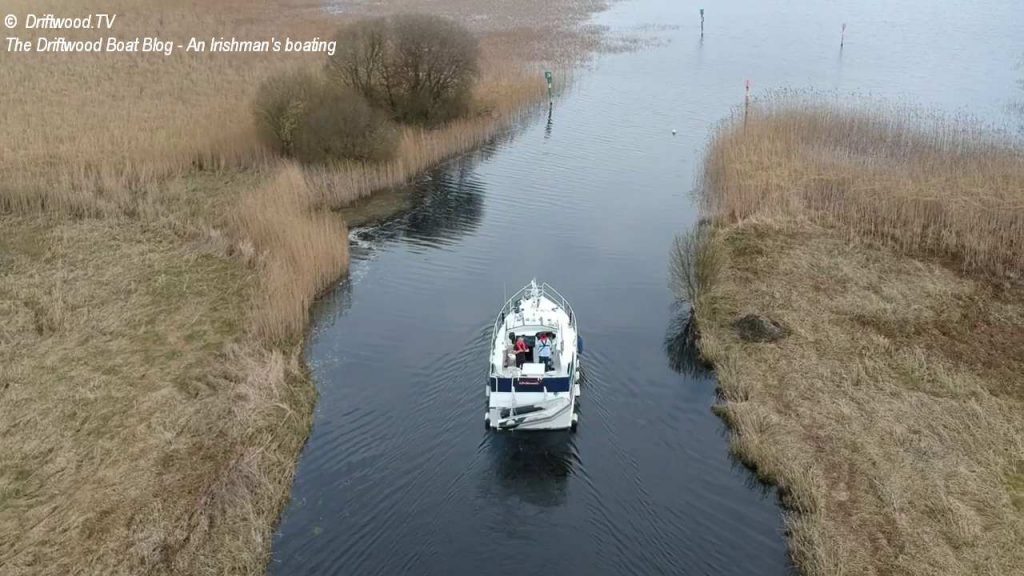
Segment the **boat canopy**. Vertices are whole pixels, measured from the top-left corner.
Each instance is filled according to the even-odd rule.
[[[524,325],[512,327],[507,332],[516,336],[535,336],[539,333],[544,332],[554,334],[557,338],[558,329],[554,327],[545,325]]]

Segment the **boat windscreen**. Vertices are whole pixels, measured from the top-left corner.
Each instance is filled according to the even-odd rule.
[[[559,332],[554,328],[550,326],[538,325],[530,325],[528,326],[517,326],[510,330],[509,333],[515,336],[529,336],[531,337],[536,336],[541,333],[547,333],[556,338]]]

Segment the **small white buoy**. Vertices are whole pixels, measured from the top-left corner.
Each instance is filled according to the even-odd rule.
[[[672,129],[672,131],[671,132],[674,137],[677,133],[676,129]]]

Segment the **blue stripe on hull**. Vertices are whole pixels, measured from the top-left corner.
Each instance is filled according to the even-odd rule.
[[[542,384],[526,384],[519,382],[515,383],[515,392],[541,392],[545,390],[549,392],[569,392],[571,384],[569,376],[562,377],[548,377],[543,379]],[[491,392],[512,392],[513,378],[501,378],[491,377],[490,382]]]

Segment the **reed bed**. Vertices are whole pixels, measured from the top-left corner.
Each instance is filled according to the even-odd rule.
[[[715,409],[731,427],[731,451],[763,481],[776,485],[786,509],[792,559],[804,574],[927,575],[1017,574],[1024,563],[1024,465],[1023,453],[1024,287],[1020,282],[1024,188],[1024,165],[1019,144],[975,125],[895,108],[849,108],[811,100],[756,102],[746,114],[727,122],[713,138],[706,156],[704,198],[711,226],[696,237],[701,246],[681,242],[677,257],[682,286],[696,286],[696,295],[684,290],[696,307],[702,356],[716,366],[721,400]],[[784,325],[789,336],[772,343],[745,342],[734,327],[736,320],[752,312]]]
[[[254,290],[251,272],[231,259],[204,250],[157,226],[114,218],[75,220],[29,216],[4,218],[0,241],[4,264],[0,273],[0,314],[0,565],[5,575],[112,574],[200,574],[259,573],[265,564],[272,524],[287,494],[294,458],[308,430],[314,393],[301,368],[299,349],[269,349],[244,338],[248,302]]]
[[[116,54],[12,53],[0,52],[0,85],[4,85],[4,110],[0,117],[0,159],[0,209],[6,212],[65,212],[74,215],[114,215],[165,179],[198,168],[245,167],[265,159],[267,154],[257,143],[249,104],[255,87],[264,77],[284,67],[320,63],[318,55],[276,54],[190,54],[178,51],[167,57],[162,54]],[[102,9],[119,16],[109,34],[120,37],[155,36],[184,43],[192,36],[202,39],[227,35],[249,38],[328,36],[341,20],[326,16],[307,3],[284,1],[274,8],[259,2],[235,0],[149,2],[143,3],[115,0]],[[82,3],[69,0],[48,1],[44,9],[60,14],[80,14]],[[39,13],[43,8],[37,1],[13,0],[4,9],[15,14]],[[61,35],[74,39],[94,38],[104,34],[92,31],[63,31]],[[19,36],[30,39],[49,32],[19,30]]]
[[[0,51],[0,85],[8,87],[0,120],[0,159],[0,213],[62,213],[78,217],[113,215],[137,211],[139,202],[158,202],[159,184],[197,169],[252,169],[275,161],[256,136],[251,104],[257,86],[268,76],[286,68],[322,66],[323,55],[269,54],[109,54],[9,53]],[[363,172],[369,181],[396,182],[440,156],[437,148],[454,144],[453,154],[481,141],[495,123],[543,97],[543,65],[510,55],[510,47],[533,48],[541,39],[528,25],[539,17],[517,18],[510,27],[482,37],[484,75],[479,85],[477,114],[435,134],[409,133],[397,159],[388,165],[341,169],[342,173]],[[178,41],[219,36],[259,39],[271,37],[328,38],[345,20],[311,2],[286,0],[272,7],[252,0],[236,0],[149,2],[141,10],[136,2],[118,0],[103,9],[119,15],[113,33],[121,37],[154,35]],[[571,30],[563,30],[565,43],[558,60],[545,59],[547,68],[570,69],[593,43],[575,41]],[[47,4],[47,11],[78,14],[78,3],[71,0],[56,0]],[[37,2],[14,0],[8,11],[17,15],[40,11]],[[558,13],[578,15],[581,9],[557,2]],[[64,33],[71,39],[94,37],[96,31]],[[39,31],[21,31],[22,38],[34,39]],[[477,20],[475,30],[487,30]]]
[[[348,263],[348,246],[347,229],[344,222],[330,214],[315,210],[312,202],[313,195],[300,166],[289,162],[273,169],[273,176],[263,185],[242,197],[230,220],[234,236],[242,239],[238,245],[238,252],[259,268],[262,286],[254,302],[256,313],[251,316],[251,330],[261,340],[273,343],[282,343],[301,335],[305,328],[309,308],[315,298],[345,271]]]
[[[712,138],[704,172],[707,208],[710,214],[735,220],[757,215],[803,217],[825,224],[838,224],[849,231],[883,240],[908,253],[922,251],[956,258],[965,269],[1018,274],[1024,271],[1024,149],[1010,139],[988,132],[969,121],[935,117],[903,108],[859,108],[780,99],[752,103],[748,113],[729,122]]]

